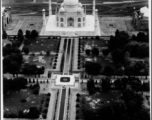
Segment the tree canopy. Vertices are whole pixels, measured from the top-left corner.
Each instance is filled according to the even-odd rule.
[[[85,71],[90,75],[96,75],[100,74],[100,71],[102,67],[101,66],[99,63],[90,62],[86,62],[85,65]]]

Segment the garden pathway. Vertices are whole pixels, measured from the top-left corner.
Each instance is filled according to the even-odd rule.
[[[51,96],[48,109],[47,118],[49,120],[51,120],[53,115],[52,113],[54,113],[53,110],[54,112],[54,107],[51,106],[54,106],[56,99],[55,100],[56,96],[55,98],[56,94],[56,90],[52,89],[50,89]]]
[[[71,101],[69,102],[71,102],[70,106],[71,104],[70,109],[71,109],[70,112],[70,120],[75,120],[76,116],[76,106],[75,108],[76,104],[76,95],[78,92],[78,90],[71,90]]]

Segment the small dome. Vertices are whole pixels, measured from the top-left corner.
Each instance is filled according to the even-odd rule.
[[[67,5],[77,5],[78,4],[78,0],[64,0],[64,4]]]
[[[81,7],[82,7],[82,4],[79,2],[78,6]]]
[[[59,12],[65,12],[65,10],[62,6],[59,10]]]
[[[61,7],[64,7],[64,3],[61,3]]]
[[[77,11],[80,12],[82,12],[82,8],[78,7]]]

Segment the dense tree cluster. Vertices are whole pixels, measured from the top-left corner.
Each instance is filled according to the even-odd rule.
[[[139,32],[136,37],[134,34],[130,39],[129,34],[124,31],[122,31],[116,30],[115,35],[116,36],[111,36],[110,38],[109,45],[107,50],[103,50],[103,54],[106,55],[110,52],[109,51],[111,52],[112,58],[115,63],[123,63],[125,62],[126,54],[127,52],[129,56],[130,57],[142,58],[149,57],[149,45],[147,44],[149,36],[148,33],[146,36],[145,33]]]
[[[99,54],[99,49],[94,47],[92,50],[88,49],[85,50],[87,56],[88,55],[89,56],[90,55],[94,56],[98,56]]]
[[[110,38],[109,45],[109,49],[112,51],[116,49],[121,49],[122,50],[129,41],[129,37],[128,33],[127,33],[124,31],[122,31],[116,30],[115,36],[111,36]]]
[[[131,62],[125,66],[125,74],[129,76],[134,75],[143,75],[148,76],[149,74],[149,66],[148,62],[136,61],[138,62]]]
[[[122,96],[119,98],[110,103],[105,103],[100,105],[98,108],[94,109],[90,106],[87,105],[89,104],[82,104],[82,110],[83,116],[85,120],[93,120],[91,119],[100,120],[98,119],[107,120],[150,120],[150,116],[148,112],[144,107],[143,104],[143,100],[142,95],[137,92],[135,92],[132,88],[128,86],[122,93]]]
[[[33,94],[39,94],[40,86],[38,82],[36,84],[32,85],[29,86],[29,87],[33,92]],[[29,84],[31,82],[29,79]]]
[[[102,68],[100,64],[95,62],[86,62],[85,65],[85,71],[90,75],[96,75],[100,74],[100,72],[101,68]]]
[[[26,30],[25,35],[26,38],[29,39],[34,39],[38,37],[38,32],[35,30],[31,30],[33,31]]]
[[[2,37],[4,39],[6,39],[7,38],[7,34],[5,30],[3,30]]]
[[[125,51],[128,51],[130,53],[130,57],[134,57],[141,58],[149,57],[149,45],[146,43],[139,43],[135,41],[128,43],[125,47]]]
[[[143,42],[147,42],[145,43],[149,42],[149,34],[145,34],[144,32],[139,32],[136,37],[134,34],[131,39],[132,41]]]
[[[91,79],[87,81],[87,87],[90,95],[94,93],[95,91],[95,86],[94,81],[95,80]]]
[[[8,44],[4,46],[3,49],[3,55],[4,57],[8,55],[16,54],[20,54],[21,53],[19,49],[17,49],[19,48],[10,44]]]
[[[20,91],[18,90],[26,88],[27,83],[27,79],[20,77],[12,79],[10,79],[4,78],[3,81],[3,92],[5,96],[8,92],[15,91]]]
[[[18,73],[23,62],[23,58],[22,54],[18,53],[20,54],[14,53],[11,55],[6,55],[8,56],[4,57],[3,62],[3,71],[4,73],[8,72],[14,75],[14,74],[18,74]]]

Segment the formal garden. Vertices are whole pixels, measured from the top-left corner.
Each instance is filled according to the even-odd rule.
[[[40,86],[38,82],[36,83],[27,83],[27,82],[26,78],[25,78],[17,77],[19,78],[9,79],[4,78],[4,84],[3,82],[4,88],[4,118],[29,118],[33,119],[37,118],[41,115],[45,118],[47,117],[47,113],[50,99],[51,95],[50,93],[44,94],[39,94]]]
[[[88,94],[81,94],[81,92],[76,95],[76,119],[82,119],[87,120],[96,119],[111,120],[115,118],[116,119],[123,119],[127,120],[138,119],[145,120],[145,119],[149,120],[149,113],[150,109],[148,106],[149,103],[148,96],[143,94],[149,92],[150,88],[149,83],[145,82],[142,83],[139,78],[127,78],[117,79],[111,83],[111,79],[107,77],[108,78],[101,79],[98,83],[92,78],[87,81],[87,88]],[[83,82],[81,85],[84,84]]]
[[[55,60],[55,55],[45,56],[47,55],[40,56],[36,55],[34,56],[23,56],[24,60],[24,63],[31,64],[35,64],[35,65],[40,67],[43,66],[47,69],[52,68],[53,70],[53,66],[58,63],[55,62],[56,58]]]
[[[98,109],[102,106],[104,106],[108,104],[109,105],[111,104],[120,97],[121,93],[120,91],[104,91],[100,92],[96,92],[95,94],[91,95],[81,95],[77,94],[76,105],[76,119],[84,119],[84,108],[86,108],[88,110],[96,111]]]
[[[130,75],[137,76],[148,76],[149,72],[149,43],[148,34],[146,34],[142,32],[140,32],[136,35],[129,36],[127,32],[123,31],[116,30],[114,36],[110,36],[110,40],[109,41],[103,40],[97,36],[95,37],[97,38],[92,38],[84,37],[79,40],[78,51],[78,68],[80,69],[84,69],[84,73],[85,72],[90,75],[109,75],[107,76],[116,75],[123,75],[132,76]]]

